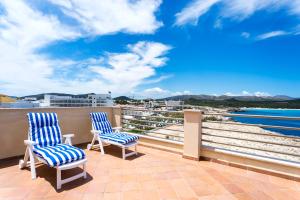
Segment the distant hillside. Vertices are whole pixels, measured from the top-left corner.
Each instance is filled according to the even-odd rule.
[[[168,97],[161,100],[181,100],[183,101],[191,99],[200,100],[210,100],[221,101],[233,99],[240,101],[279,101],[294,100],[294,98],[287,96],[282,95],[272,96],[267,96],[263,97],[259,96],[231,96],[223,95],[219,96],[207,95],[180,95],[176,96]]]
[[[123,105],[127,105],[129,102],[130,101],[134,101],[134,100],[126,96],[120,96],[115,98],[114,97],[114,102],[117,104]]]
[[[220,96],[204,95],[178,95],[180,96],[175,96],[162,99],[160,100],[180,100],[185,102],[185,104],[192,105],[204,106],[217,107],[230,107],[234,108],[247,107],[251,107],[272,108],[281,108],[300,109],[300,99],[296,99],[291,97],[282,95],[262,97],[252,96],[228,96],[224,95]]]
[[[199,100],[191,98],[192,99],[184,100],[185,104],[192,105],[205,106],[222,108],[223,107],[227,108],[229,107],[233,108],[250,107],[271,108],[283,108],[296,109],[300,109],[300,99],[291,100],[283,101],[268,100],[260,101],[252,101],[238,100],[233,98],[224,100]]]
[[[293,100],[297,98],[295,98],[284,95],[277,95],[275,96],[274,97],[274,98],[288,100]]]
[[[120,97],[115,97],[114,100],[119,101],[127,101],[134,100],[126,96],[118,96]]]
[[[37,98],[37,100],[44,99],[44,95],[49,95],[64,96],[70,96],[80,98],[85,98],[90,94],[95,94],[93,93],[83,94],[73,95],[75,94],[59,93],[43,93],[41,94],[31,95],[20,97],[23,98],[28,97],[33,98]]]
[[[16,100],[15,99],[3,94],[0,94],[0,103],[6,103],[15,102]]]

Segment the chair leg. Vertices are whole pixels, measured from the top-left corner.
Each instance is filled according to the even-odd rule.
[[[88,144],[87,147],[88,151],[89,149],[90,151],[93,146],[96,140],[96,135],[94,134],[91,144]]]
[[[83,166],[83,171],[84,175],[83,176],[85,180],[87,178],[86,167],[86,163],[84,163]]]
[[[70,137],[67,137],[65,140],[65,144],[71,145],[72,147],[72,142]]]
[[[126,159],[125,154],[125,147],[122,147],[122,157],[124,161]]]
[[[21,169],[27,166],[29,158],[29,151],[27,146],[24,156],[24,159],[22,160],[23,159],[19,160],[19,168]]]
[[[135,145],[135,154],[138,155],[137,149],[137,145]]]
[[[61,179],[61,171],[58,167],[57,169],[57,189],[61,189],[61,184],[62,186]]]
[[[36,179],[36,172],[35,163],[35,159],[33,154],[33,150],[29,147],[28,149],[30,161],[30,165],[31,175],[32,179]]]
[[[103,155],[105,154],[102,141],[101,140],[99,136],[98,135],[98,140],[101,152],[102,156]]]

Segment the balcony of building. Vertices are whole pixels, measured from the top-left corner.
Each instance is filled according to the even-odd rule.
[[[216,126],[210,125],[220,121],[211,121],[212,118],[203,118],[213,115],[196,110],[187,110],[183,112],[162,111],[158,112],[149,112],[145,115],[139,114],[140,110],[131,111],[117,107],[101,107],[89,108],[0,109],[0,199],[227,199],[299,199],[300,193],[300,178],[299,155],[299,138],[287,137],[278,144],[278,140],[271,141],[267,138],[273,136],[261,135],[259,141],[253,141],[253,139],[235,134],[241,130],[234,127],[230,131],[220,125]],[[23,140],[27,138],[27,129],[26,112],[57,112],[63,133],[74,133],[75,137],[73,143],[84,149],[87,154],[87,179],[78,179],[64,185],[61,190],[56,190],[56,170],[41,164],[37,166],[37,179],[32,181],[29,168],[20,170],[17,163],[25,151]],[[91,141],[92,137],[90,133],[91,125],[89,117],[89,112],[107,112],[113,126],[124,126],[124,131],[139,135],[138,156],[133,156],[123,161],[121,154],[121,149],[115,146],[105,147],[106,155],[101,155],[98,149],[89,151],[85,149],[87,143]],[[62,174],[63,178],[70,176],[82,169],[68,170]],[[266,145],[254,147],[253,143]],[[221,114],[214,113],[213,117]]]

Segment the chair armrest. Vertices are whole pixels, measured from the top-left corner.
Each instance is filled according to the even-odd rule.
[[[70,138],[74,137],[74,134],[63,134],[65,135],[61,135],[66,138]]]
[[[101,134],[103,132],[100,130],[91,130],[91,133],[94,134]]]
[[[121,132],[119,131],[123,128],[121,127],[113,127],[112,129],[116,132]]]
[[[24,144],[27,146],[31,146],[31,147],[36,144],[36,142],[28,140],[24,140]]]
[[[66,134],[62,136],[67,139],[65,139],[65,144],[73,145],[72,144],[71,138],[74,137],[74,134]]]

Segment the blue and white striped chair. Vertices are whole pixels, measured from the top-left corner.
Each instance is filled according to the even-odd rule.
[[[85,167],[87,160],[84,151],[79,148],[72,146],[71,139],[75,134],[70,134],[62,135],[66,138],[64,144],[62,141],[62,136],[58,121],[56,113],[29,113],[27,114],[29,125],[28,140],[24,140],[25,145],[27,146],[24,158],[24,160],[20,160],[19,165],[21,169],[29,165],[30,165],[32,179],[36,179],[35,158],[39,161],[49,166],[57,169],[57,189],[60,189],[62,184],[72,181],[81,177],[86,178],[86,174]],[[66,179],[61,180],[61,171],[77,167],[83,165],[83,172],[81,173]]]
[[[92,128],[91,132],[93,135],[93,139],[91,143],[92,144],[88,144],[87,149],[89,150],[93,147],[100,147],[101,153],[104,154],[104,150],[103,145],[106,144],[112,144],[118,146],[122,148],[122,158],[125,159],[129,156],[133,155],[137,155],[137,142],[139,138],[138,136],[132,135],[125,133],[121,133],[120,131],[121,127],[118,127],[112,128],[111,124],[109,121],[105,112],[97,112],[95,113],[90,113],[90,115],[92,123]],[[135,147],[134,151],[126,154],[126,149],[127,149],[134,146]],[[99,143],[98,145],[94,145],[97,140]]]

